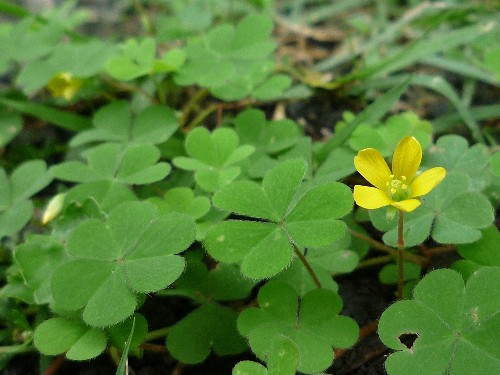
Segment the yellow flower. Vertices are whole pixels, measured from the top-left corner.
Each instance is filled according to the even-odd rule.
[[[71,73],[67,72],[62,73],[58,74],[51,79],[47,85],[48,90],[49,90],[53,97],[64,97],[67,101],[71,100],[74,96],[79,90],[83,83],[81,79],[74,77]]]
[[[368,209],[375,209],[390,205],[405,212],[413,211],[421,204],[418,198],[428,193],[442,181],[446,174],[446,170],[441,167],[432,168],[417,175],[417,171],[420,165],[422,157],[422,149],[418,141],[413,137],[405,137],[398,144],[394,152],[392,164],[392,173],[384,159],[378,151],[372,148],[362,149],[354,159],[355,167],[362,176],[375,187],[355,185],[354,189],[354,200],[361,207]]]

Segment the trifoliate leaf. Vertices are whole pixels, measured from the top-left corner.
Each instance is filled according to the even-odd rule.
[[[52,175],[47,171],[47,167],[44,161],[38,160],[31,160],[33,161],[24,162],[13,171],[9,178],[4,169],[0,167],[0,239],[6,236],[11,236],[24,227],[31,217],[33,213],[33,203],[27,199],[47,186],[52,180]]]
[[[189,39],[185,49],[187,58],[186,62],[177,72],[175,79],[176,83],[182,85],[191,85],[196,84],[208,88],[213,95],[221,99],[231,101],[253,96],[263,98],[274,98],[291,84],[287,76],[279,75],[269,81],[274,69],[275,64],[271,55],[275,48],[275,44],[272,40],[271,35],[273,27],[272,19],[265,15],[251,14],[242,19],[236,27],[229,24],[220,25],[211,29],[202,37],[194,37]]]
[[[405,246],[414,246],[423,242],[430,236],[439,243],[469,243],[477,241],[481,236],[480,230],[489,226],[493,220],[493,209],[490,202],[483,194],[476,191],[471,186],[469,177],[463,173],[453,172],[447,175],[443,182],[427,195],[421,198],[423,204],[416,210],[405,214],[404,229],[404,236]],[[387,221],[385,215],[385,209],[379,209],[368,212],[373,224],[380,230],[387,231],[383,238],[388,245],[395,246],[397,239],[397,218]]]
[[[283,336],[292,341],[298,349],[300,360],[298,364],[298,370],[308,374],[322,371],[330,366],[334,358],[333,347],[348,347],[354,344],[358,336],[358,326],[351,318],[337,315],[342,307],[342,301],[336,293],[325,289],[316,289],[306,294],[299,302],[297,294],[290,286],[279,282],[270,282],[259,290],[258,300],[260,308],[250,308],[243,311],[238,318],[238,328],[243,335],[248,338],[252,351],[262,360],[270,359],[277,354],[276,340],[281,340]]]
[[[193,242],[196,230],[193,220],[186,215],[175,213],[161,216],[152,204],[145,202],[132,202],[123,204],[111,211],[106,222],[96,219],[88,219],[76,227],[68,238],[68,251],[75,259],[59,267],[54,273],[51,283],[52,296],[59,307],[69,310],[77,310],[83,308],[83,319],[87,324],[95,326],[109,326],[120,322],[132,314],[137,304],[137,293],[154,292],[166,287],[175,281],[183,271],[185,264],[184,259],[176,254],[184,250]]]
[[[227,185],[235,179],[239,175],[241,171],[240,167],[233,165],[246,158],[254,152],[254,147],[249,145],[243,145],[239,146],[239,138],[234,130],[226,128],[219,128],[211,133],[205,128],[201,127],[193,130],[187,135],[185,143],[186,152],[190,157],[178,157],[174,158],[173,162],[178,168],[195,171],[195,179],[199,186],[206,191],[213,192]]]
[[[213,200],[216,207],[242,215],[266,220],[270,222],[233,220],[214,225],[207,233],[205,246],[212,257],[220,261],[233,263],[240,262],[243,274],[252,278],[263,278],[273,276],[285,268],[292,261],[293,243],[299,246],[318,247],[329,245],[343,236],[346,227],[344,222],[336,220],[349,212],[352,206],[352,193],[346,186],[336,182],[317,186],[300,195],[296,196],[306,169],[306,163],[301,159],[286,161],[269,171],[263,179],[262,187],[255,183],[248,181],[235,182],[215,194]]]
[[[444,167],[449,174],[450,171],[463,173],[470,177],[471,184],[469,190],[478,191],[482,191],[489,184],[488,167],[488,161],[490,157],[490,150],[484,145],[480,144],[476,144],[469,148],[467,140],[465,138],[455,135],[446,135],[439,138],[434,146],[430,148],[425,165],[436,165]]]
[[[156,44],[154,38],[147,38],[141,41],[138,41],[134,39],[129,39],[122,45],[122,53],[110,60],[107,66],[108,71],[112,77],[118,80],[128,81],[150,73],[153,68],[153,64],[156,53]]]
[[[247,349],[247,345],[244,339],[238,332],[236,328],[237,313],[223,306],[213,303],[206,303],[186,316],[171,329],[167,337],[167,347],[170,353],[177,359],[185,363],[190,364],[201,363],[206,359],[212,350],[219,355],[231,355],[240,353]]]
[[[34,336],[34,343],[36,348],[42,353],[46,355],[57,355],[66,352],[66,358],[74,360],[85,360],[93,358],[100,354],[106,347],[107,341],[106,337],[101,329],[89,327],[84,324],[79,320],[67,318],[54,318],[46,321],[39,325],[35,331]]]
[[[96,39],[81,43],[71,42],[59,44],[53,48],[49,56],[46,58],[29,62],[23,67],[16,79],[16,83],[23,88],[24,92],[28,94],[32,94],[42,88],[55,76],[63,72],[68,73],[75,77],[82,78],[88,78],[104,71],[107,63],[117,53],[117,48],[111,43]]]
[[[154,105],[150,106],[138,113],[132,121],[131,110],[129,103],[125,101],[114,101],[98,110],[95,114],[93,120],[94,128],[80,132],[69,142],[72,147],[76,147],[93,142],[147,143],[150,144],[159,144],[165,142],[175,131],[178,127],[178,122],[174,111],[170,107],[159,105]]]
[[[50,283],[53,272],[61,265],[70,260],[62,243],[51,236],[38,235],[32,234],[27,238],[26,242],[19,245],[14,252],[14,256],[21,269],[25,283],[34,290],[34,299],[37,304],[43,304],[51,302],[52,298],[50,290]]]
[[[206,196],[195,196],[194,191],[188,188],[180,187],[168,190],[165,194],[163,199],[157,198],[150,198],[149,200],[158,207],[161,213],[177,212],[184,213],[190,216],[195,220],[201,218],[209,212],[211,206],[210,201]]]
[[[257,151],[263,152],[269,154],[275,154],[289,148],[295,144],[300,134],[298,125],[292,121],[287,119],[266,122],[264,112],[256,109],[248,109],[238,114],[235,120],[235,127],[241,142],[253,145]]]
[[[480,240],[472,244],[460,245],[457,246],[458,253],[464,258],[473,262],[480,266],[500,266],[500,253],[498,250],[498,245],[500,242],[500,233],[496,227],[493,225],[481,231],[483,232]]]
[[[409,375],[427,373],[458,375],[474,374],[487,375],[495,373],[500,365],[500,352],[495,340],[500,334],[500,297],[496,291],[497,286],[500,282],[500,267],[483,267],[474,273],[468,280],[465,286],[462,277],[455,271],[443,269],[434,271],[427,275],[414,289],[414,299],[396,302],[383,313],[379,325],[379,336],[388,347],[397,351],[388,357],[385,364],[388,374],[404,374]],[[408,346],[400,341],[400,337],[405,334],[417,334],[416,340]]]

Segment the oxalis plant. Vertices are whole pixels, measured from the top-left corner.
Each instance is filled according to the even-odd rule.
[[[347,12],[364,60],[361,68],[342,53],[309,70],[277,57],[276,25],[289,25],[282,15],[309,10],[296,5],[282,9],[268,1],[172,1],[165,5],[165,15],[151,18],[141,2],[133,2],[147,36],[126,38],[122,43],[86,37],[74,31],[84,17],[73,10],[71,2],[46,14],[35,15],[22,8],[0,1],[0,11],[20,19],[0,27],[0,73],[9,75],[9,88],[0,87],[0,235],[3,285],[0,291],[0,369],[12,359],[37,351],[40,371],[52,374],[63,360],[84,361],[107,355],[116,363],[116,374],[126,374],[149,351],[165,353],[177,363],[175,372],[217,356],[231,358],[233,375],[332,374],[336,362],[375,331],[386,348],[385,369],[389,375],[437,374],[492,375],[500,369],[500,295],[500,234],[494,220],[500,200],[500,153],[495,139],[476,122],[496,115],[498,107],[468,108],[472,81],[495,84],[495,26],[490,14],[477,5],[419,5],[389,27],[394,35],[430,34],[430,42],[401,46],[383,31],[370,39],[360,20],[367,13],[348,0],[307,15],[310,20]],[[315,88],[367,97],[359,113],[344,112],[328,137],[320,139],[286,114],[271,116],[268,107],[313,97]],[[344,305],[341,277],[354,277],[361,268],[378,274],[379,287],[387,289],[392,303],[370,324],[360,327]],[[413,86],[423,86],[443,95],[455,112],[431,123],[414,112],[391,110]],[[400,70],[414,68],[415,62],[466,75],[463,99],[441,78],[419,73],[411,77]],[[327,82],[321,71],[351,61],[351,71]],[[37,151],[37,141],[26,150],[18,145],[41,134],[57,143]],[[456,25],[467,11],[479,19],[478,24]],[[461,119],[469,138],[447,131]],[[435,256],[453,254],[453,258],[436,270]],[[444,34],[436,25],[436,20],[454,20]],[[380,43],[388,46],[388,56],[372,55]],[[462,43],[477,41],[476,49],[462,51]],[[383,19],[384,9],[378,2],[376,20]],[[35,118],[43,124],[43,131],[29,123]]]

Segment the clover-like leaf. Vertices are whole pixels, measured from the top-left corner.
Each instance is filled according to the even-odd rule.
[[[33,212],[33,204],[28,198],[44,188],[51,182],[53,177],[48,173],[46,163],[40,160],[33,160],[24,163],[17,167],[9,177],[3,168],[0,168],[0,239],[6,236],[10,236],[23,228],[32,216]]]
[[[297,345],[290,339],[284,336],[276,339],[270,352],[267,365],[268,365],[268,369],[258,363],[251,361],[241,361],[233,368],[232,375],[295,375],[299,364],[299,351]]]
[[[25,242],[16,247],[14,254],[15,260],[19,265],[26,285],[33,289],[35,302],[39,304],[49,303],[52,299],[50,291],[50,283],[51,277],[56,268],[70,260],[62,243],[54,238],[50,236],[31,234]]]
[[[112,77],[119,80],[128,81],[147,74],[152,71],[154,59],[156,54],[156,44],[154,38],[146,38],[140,42],[134,39],[128,39],[122,46],[122,53],[110,60],[107,66],[108,71]]]
[[[195,219],[195,220],[201,218],[209,212],[211,206],[210,201],[206,196],[195,196],[193,190],[183,187],[169,189],[165,194],[163,199],[159,198],[150,198],[149,200],[157,206],[161,213],[178,212],[187,214]]]
[[[23,126],[23,120],[20,114],[18,113],[8,111],[5,109],[0,107],[0,147],[4,147],[6,145],[22,130]]]
[[[380,151],[383,156],[389,156],[396,145],[403,137],[410,135],[416,137],[424,149],[431,141],[432,126],[428,121],[420,119],[415,113],[410,112],[406,112],[392,116],[383,124],[376,126],[369,124],[361,124],[356,127],[349,139],[349,144],[353,150],[358,151],[364,148],[372,147]],[[346,117],[352,120],[351,116],[347,115]]]
[[[80,321],[75,319],[65,318],[54,318],[46,321],[39,325],[35,331],[34,336],[34,343],[36,348],[42,353],[46,355],[57,355],[62,353],[66,353],[66,358],[74,360],[85,360],[93,358],[97,356],[106,348],[107,340],[104,333],[101,329],[89,327]]]
[[[68,73],[75,77],[82,78],[89,78],[105,70],[105,66],[112,57],[116,55],[117,49],[112,43],[96,39],[85,42],[75,43],[60,43],[52,49],[50,55],[42,59],[32,61],[25,64],[16,79],[16,83],[23,88],[25,93],[31,94],[42,88],[55,76],[63,72]]]
[[[500,233],[496,227],[494,225],[482,230],[482,238],[476,242],[469,244],[462,244],[457,246],[458,253],[465,259],[457,261],[453,264],[453,268],[459,271],[464,277],[466,279],[482,266],[495,266],[500,267],[500,254],[498,250],[498,245],[500,242]]]
[[[256,150],[269,154],[275,154],[283,151],[293,146],[299,137],[300,133],[298,125],[292,121],[287,119],[284,120],[266,121],[264,112],[256,109],[248,109],[238,114],[235,120],[235,127],[241,142],[253,145]]]
[[[490,168],[493,173],[497,176],[500,176],[500,152],[495,152],[497,153],[492,154],[490,158]]]
[[[494,220],[493,208],[488,200],[482,193],[478,192],[471,186],[470,179],[467,175],[457,172],[453,172],[448,174],[441,184],[426,196],[422,198],[423,205],[418,209],[405,215],[404,232],[405,246],[414,246],[421,243],[430,236],[439,243],[469,243],[477,241],[481,236],[481,229],[488,227]],[[387,222],[384,209],[370,211],[370,217],[374,225],[379,229],[387,232],[383,237],[384,241],[394,247],[397,240],[397,219]]]
[[[337,315],[342,307],[342,300],[335,292],[323,289],[316,289],[308,293],[299,300],[297,295],[291,287],[283,283],[277,282],[270,282],[259,290],[258,299],[260,308],[250,308],[243,311],[238,318],[238,328],[243,335],[248,338],[251,349],[262,361],[274,355],[271,351],[276,350],[275,341],[284,336],[288,338],[297,346],[300,360],[298,370],[305,373],[313,373],[322,371],[331,365],[334,358],[333,347],[349,347],[356,342],[358,335],[358,326],[351,318]]]
[[[426,160],[426,165],[436,165],[443,166],[449,172],[458,172],[466,174],[470,179],[470,190],[477,191],[482,191],[489,184],[489,177],[488,164],[490,156],[490,151],[486,146],[478,143],[469,148],[468,143],[466,139],[457,135],[446,135],[439,138],[434,146],[430,148]]]
[[[474,374],[485,375],[496,373],[500,365],[500,351],[495,339],[500,335],[500,297],[496,291],[500,281],[500,267],[483,267],[474,273],[468,280],[465,286],[462,277],[456,271],[444,269],[431,272],[414,288],[414,300],[399,301],[389,307],[381,317],[378,331],[381,339],[389,348],[397,350],[386,359],[385,365],[389,375],[403,374],[408,375],[427,373],[458,375]],[[417,339],[409,347],[400,341],[400,337],[405,334],[417,334]]]
[[[247,345],[244,339],[238,332],[236,328],[237,313],[227,308],[215,303],[205,303],[196,310],[189,314],[174,326],[171,329],[167,337],[167,347],[170,353],[177,359],[188,364],[201,363],[206,359],[212,350],[219,355],[228,355],[240,353],[247,349]]]
[[[250,95],[264,99],[268,99],[277,96],[291,84],[290,79],[284,75],[271,76],[275,64],[271,55],[276,47],[271,38],[273,25],[272,19],[266,15],[251,14],[242,19],[236,28],[229,24],[224,24],[213,28],[202,38],[197,37],[189,39],[186,48],[187,59],[185,64],[181,67],[175,76],[176,83],[183,85],[197,84],[209,88],[213,95],[224,100],[235,100],[242,99]]]
[[[155,146],[148,144],[139,144],[127,146],[123,149],[117,143],[105,143],[83,152],[88,164],[78,161],[68,161],[52,167],[51,170],[56,177],[62,180],[83,183],[70,190],[65,198],[65,204],[76,201],[81,203],[90,196],[94,197],[103,209],[107,210],[112,208],[120,202],[134,200],[135,196],[127,186],[132,185],[143,185],[161,180],[170,172],[171,168],[169,164],[164,162],[157,162],[160,157],[160,152]]]
[[[58,268],[54,273],[51,282],[52,294],[56,304],[63,309],[76,310],[83,308],[83,319],[87,324],[95,326],[109,326],[122,321],[132,314],[137,305],[137,293],[155,292],[173,283],[184,270],[185,262],[181,256],[175,255],[186,249],[193,242],[195,235],[194,221],[186,215],[175,213],[159,215],[157,209],[149,202],[129,202],[119,206],[110,212],[107,222],[96,219],[88,219],[76,227],[68,238],[68,252],[74,259]]]
[[[186,254],[187,266],[186,270],[176,282],[174,289],[169,289],[159,292],[162,295],[179,295],[189,297],[200,302],[211,301],[227,301],[247,298],[256,282],[244,277],[236,265],[221,263],[209,271],[206,265],[203,261],[204,252],[199,251]]]
[[[106,331],[110,341],[116,348],[123,350],[128,339],[133,325],[134,329],[129,345],[129,350],[136,353],[140,353],[139,345],[142,344],[146,337],[148,330],[148,325],[147,321],[143,315],[136,313],[124,321],[116,325],[106,328]]]
[[[178,122],[175,113],[171,108],[161,105],[153,105],[148,107],[137,114],[132,121],[130,105],[127,101],[114,101],[98,110],[95,114],[93,120],[94,128],[80,132],[71,140],[70,145],[75,147],[94,142],[146,143],[151,144],[158,144],[164,142],[174,133],[178,126]]]
[[[186,153],[191,157],[176,157],[173,161],[174,165],[182,169],[195,171],[195,179],[199,186],[205,190],[211,192],[215,191],[225,186],[239,176],[241,170],[239,166],[233,166],[237,163],[246,158],[254,152],[254,147],[250,145],[243,145],[239,146],[239,139],[234,130],[226,128],[220,128],[211,133],[205,128],[200,127],[193,130],[187,135],[185,142]]]
[[[215,205],[222,209],[250,217],[267,220],[266,222],[256,221],[230,220],[217,224],[210,228],[205,239],[205,246],[210,254],[219,261],[232,263],[241,262],[241,269],[244,275],[258,279],[273,276],[284,269],[292,260],[292,243],[306,247],[319,247],[328,245],[339,239],[345,233],[346,225],[337,219],[348,213],[352,207],[352,193],[348,187],[337,182],[316,186],[296,198],[296,194],[306,171],[306,164],[302,159],[287,160],[269,171],[264,178],[262,185],[248,181],[240,181],[232,183],[215,194],[213,200]]]

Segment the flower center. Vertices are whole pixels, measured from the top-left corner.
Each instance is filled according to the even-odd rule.
[[[386,183],[387,188],[387,192],[391,198],[395,201],[401,201],[405,200],[409,198],[411,194],[411,190],[410,190],[405,176],[401,176],[401,179],[394,179],[395,175],[389,175],[389,179]]]

